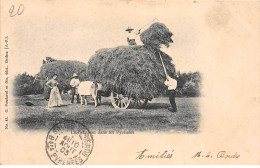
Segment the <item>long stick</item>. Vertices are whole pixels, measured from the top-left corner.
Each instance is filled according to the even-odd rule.
[[[159,19],[155,18],[153,20],[145,25],[134,32],[129,35],[128,37],[129,37],[135,34],[136,36],[138,31],[138,35],[142,29],[156,20],[157,20]]]
[[[160,57],[163,67],[166,77],[168,76],[164,63],[161,56],[160,51],[159,53]]]

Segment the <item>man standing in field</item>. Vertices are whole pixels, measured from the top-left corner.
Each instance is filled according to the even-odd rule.
[[[172,107],[169,107],[168,110],[173,112],[177,112],[177,107],[175,101],[175,90],[177,87],[177,81],[169,76],[167,74],[166,78],[165,85],[168,86],[169,97],[170,103]]]
[[[72,79],[70,83],[71,88],[72,92],[71,104],[74,103],[74,98],[76,94],[77,96],[77,103],[80,103],[79,99],[79,95],[77,89],[78,91],[78,87],[80,83],[80,81],[77,74],[75,72],[72,77]]]

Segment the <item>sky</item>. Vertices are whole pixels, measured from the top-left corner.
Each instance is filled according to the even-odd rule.
[[[163,51],[169,54],[172,58],[177,70],[184,72],[201,70],[201,61],[205,56],[202,49],[210,44],[205,44],[205,38],[209,38],[209,32],[199,29],[205,25],[205,20],[204,13],[207,12],[205,7],[208,3],[202,4],[198,6],[192,1],[181,2],[173,4],[165,1],[120,1],[120,3],[113,3],[113,1],[97,1],[95,4],[90,1],[77,1],[80,3],[75,3],[66,1],[70,3],[64,3],[58,1],[35,1],[37,4],[31,1],[25,1],[24,4],[26,8],[23,14],[12,23],[13,27],[12,48],[14,49],[12,62],[16,67],[14,70],[16,74],[26,72],[33,75],[39,72],[42,64],[42,60],[48,57],[60,60],[78,60],[87,63],[89,58],[94,54],[96,50],[103,48],[108,48],[127,45],[126,38],[128,34],[125,30],[128,26],[138,29],[151,22],[155,17],[160,22],[164,23],[173,33],[173,39],[174,43],[168,48],[162,48]],[[141,41],[136,36],[138,45],[142,45]]]

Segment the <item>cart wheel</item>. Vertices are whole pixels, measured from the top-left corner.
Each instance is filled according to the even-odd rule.
[[[134,108],[143,108],[147,106],[148,102],[148,98],[143,98],[145,99],[132,99],[131,103],[131,107]]]
[[[127,106],[129,106],[131,102],[131,98],[129,98],[129,97],[122,94],[119,94],[115,92],[111,92],[111,102],[114,107],[114,108],[119,109],[125,109],[129,107]]]

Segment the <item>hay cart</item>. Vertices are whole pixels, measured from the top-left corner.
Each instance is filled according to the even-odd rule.
[[[130,105],[133,108],[142,108],[146,106],[148,102],[152,100],[152,98],[143,98],[139,99],[134,96],[130,96],[120,93],[119,93],[112,91],[111,94],[111,102],[114,107],[114,108],[119,109],[125,109],[129,107]]]
[[[147,102],[152,100],[152,98],[136,98],[136,96],[130,96],[121,92],[111,91],[104,92],[102,91],[100,92],[98,92],[98,96],[109,97],[110,95],[110,99],[112,104],[115,109],[127,109],[128,107],[135,108],[143,108],[148,104],[149,103]]]
[[[163,23],[155,22],[140,34],[140,39],[144,45],[133,45],[129,43],[131,46],[119,46],[112,48],[104,48],[96,51],[94,55],[89,60],[88,69],[90,78],[97,82],[103,83],[105,89],[106,95],[101,95],[106,97],[110,96],[112,105],[117,109],[125,109],[129,107],[136,108],[141,108],[147,105],[148,101],[157,96],[165,90],[164,82],[167,76],[166,70],[171,73],[169,75],[173,76],[175,67],[172,63],[172,58],[164,52],[160,51],[161,45],[169,47],[173,40],[171,39],[172,33]],[[163,54],[163,60],[166,64],[166,68],[163,63],[161,54]],[[162,65],[165,72],[162,71]]]

